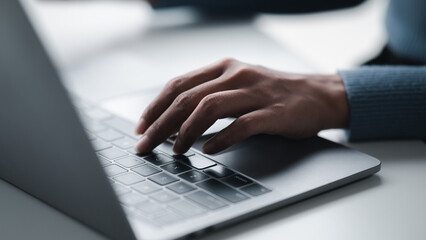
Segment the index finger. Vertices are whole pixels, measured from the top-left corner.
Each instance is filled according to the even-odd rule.
[[[160,116],[173,102],[177,96],[186,91],[196,86],[208,81],[218,78],[223,72],[223,67],[224,67],[222,62],[218,62],[213,64],[188,73],[169,81],[159,94],[146,108],[140,118],[135,130],[136,134],[143,134],[147,130],[149,126],[157,120]]]
[[[223,90],[224,86],[219,84],[215,81],[212,81],[202,84],[180,95],[172,104],[146,131],[138,142],[135,148],[137,152],[142,153],[148,152],[167,139],[172,134],[178,130],[180,126],[188,117],[193,111],[199,103],[205,96],[214,92],[221,91]]]

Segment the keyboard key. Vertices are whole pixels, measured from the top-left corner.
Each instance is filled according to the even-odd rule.
[[[122,138],[125,136],[123,135],[117,131],[116,131],[112,129],[106,129],[108,130],[101,131],[97,133],[97,136],[101,138],[106,141],[112,141],[117,139]]]
[[[195,153],[193,151],[189,150],[185,153],[177,155],[173,155],[173,159],[174,158],[178,160],[184,160],[189,157],[195,155]]]
[[[102,166],[106,166],[112,163],[110,162],[112,161],[110,161],[103,157],[99,156],[98,157],[98,158]]]
[[[129,153],[134,155],[138,155],[140,153],[136,152],[137,151],[133,148],[129,148],[131,149],[127,149],[127,153],[128,151]]]
[[[158,192],[157,192],[150,195],[150,197],[154,199],[159,202],[164,203],[179,199],[178,198],[178,196],[169,191],[163,190]]]
[[[127,173],[118,177],[113,178],[124,185],[131,185],[140,182],[144,181],[144,178],[139,175],[138,175],[134,173]]]
[[[207,175],[197,171],[190,171],[179,175],[179,177],[180,177],[192,183],[201,181],[210,178]]]
[[[137,204],[142,202],[147,201],[147,199],[139,194],[134,192],[130,192],[132,193],[129,193],[122,195],[119,196],[119,201],[124,204],[131,206],[133,206]]]
[[[106,130],[108,128],[105,125],[98,122],[90,121],[84,121],[84,128],[93,133],[95,133]]]
[[[233,189],[218,181],[214,179],[212,179],[196,184],[196,185],[206,190],[231,202],[235,203],[248,199],[248,197],[234,189]]]
[[[131,208],[126,205],[122,205],[124,204],[122,202],[121,206],[123,210],[126,214],[127,215],[134,215],[134,211],[135,213],[134,209]]]
[[[204,172],[214,177],[219,178],[223,178],[232,175],[234,172],[222,166],[218,165],[204,170]]]
[[[128,152],[133,155],[135,155],[139,157],[145,157],[158,153],[158,152],[141,153],[135,152],[137,151],[133,148],[129,148],[128,150],[127,148],[127,152]]]
[[[188,150],[188,151],[180,155],[186,156],[184,157],[189,157],[195,155],[195,152],[194,152],[190,150]],[[177,156],[176,154],[175,156]]]
[[[173,162],[173,163],[168,164],[161,167],[163,169],[171,173],[175,174],[179,173],[184,172],[191,169],[191,168],[181,163],[177,162]]]
[[[132,188],[139,192],[143,194],[148,194],[161,190],[161,188],[151,182],[145,181],[143,182],[142,182],[132,186]]]
[[[104,167],[104,169],[107,175],[109,176],[113,176],[123,173],[127,172],[127,170],[125,170],[125,169],[114,164],[112,165],[111,165]]]
[[[135,123],[130,122],[124,119],[116,117],[114,117],[103,121],[103,123],[104,123],[113,128],[129,136],[129,137],[137,139],[136,135],[135,134],[135,127],[136,127]]]
[[[241,188],[241,190],[253,196],[258,196],[264,194],[268,192],[270,192],[270,190],[260,185],[255,183],[256,184],[252,184],[246,187]]]
[[[194,190],[197,189],[193,187],[186,183],[182,182],[178,182],[176,183],[171,185],[167,187],[169,189],[179,194],[181,194],[189,192]]]
[[[132,139],[128,137],[123,137],[125,138],[118,139],[112,142],[112,144],[122,149],[125,149],[134,148],[134,147],[136,144],[136,140]]]
[[[164,142],[162,143],[155,148],[155,150],[158,150],[171,156],[172,156],[176,153],[173,152],[173,144],[169,142]]]
[[[145,177],[152,175],[156,173],[160,172],[162,171],[158,169],[147,164],[131,169],[135,172]]]
[[[171,183],[174,182],[178,181],[178,179],[168,174],[164,173],[160,173],[158,174],[153,176],[148,179],[160,185],[166,185]]]
[[[168,163],[174,161],[173,158],[167,156],[163,154],[154,154],[143,158],[146,160],[156,165],[160,165]]]
[[[145,201],[136,205],[136,208],[141,211],[145,214],[152,214],[152,218],[154,216],[164,215],[169,212],[157,203],[150,201]],[[145,217],[149,218],[148,216]]]
[[[164,215],[159,215],[161,216],[156,217],[151,220],[153,224],[158,226],[162,226],[170,224],[175,223],[183,219],[184,218],[176,213],[170,211]]]
[[[139,165],[145,163],[143,160],[132,156],[129,156],[127,157],[115,160],[116,163],[118,163],[123,166],[127,168],[133,167],[137,165]]]
[[[202,214],[206,212],[205,210],[197,206],[186,201],[178,200],[180,201],[175,201],[168,203],[168,206],[173,210],[184,216],[190,217]]]
[[[143,202],[137,205],[136,212],[140,215],[141,219],[146,221],[147,223],[155,225],[160,226],[160,227],[178,220],[182,219],[182,217],[175,213],[170,210],[164,208],[159,205],[159,203],[158,203],[150,201],[148,202]],[[170,215],[173,214],[175,215]]]
[[[249,184],[253,182],[249,179],[241,175],[237,174],[223,179],[223,181],[229,184],[234,187],[241,187]]]
[[[98,152],[98,154],[106,158],[110,159],[114,159],[128,155],[127,153],[117,149],[118,148],[107,148],[109,149],[102,150]]]
[[[112,186],[114,190],[117,195],[120,195],[131,192],[131,190],[130,189],[116,183],[114,183],[110,185]]]
[[[175,141],[178,135],[176,132],[175,134],[171,135],[168,139],[173,140],[171,141]]]
[[[107,119],[112,117],[112,114],[99,108],[91,108],[87,109],[83,109],[84,114],[91,119],[96,120],[98,121]]]
[[[95,151],[98,151],[106,149],[112,147],[112,145],[111,144],[104,141],[100,139],[96,139],[96,140],[91,141],[93,147]]]
[[[203,169],[216,165],[217,164],[213,161],[203,156],[199,155],[191,155],[193,156],[185,157],[179,157],[178,159],[186,164],[191,166],[195,168],[200,170]]]
[[[185,197],[204,207],[208,209],[213,210],[227,206],[227,204],[221,200],[218,199],[202,191],[196,191],[198,192],[190,193]]]

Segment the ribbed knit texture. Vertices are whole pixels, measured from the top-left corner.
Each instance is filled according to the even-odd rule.
[[[371,67],[363,67],[356,70],[339,72],[343,79],[346,89],[349,102],[350,114],[350,127],[349,136],[351,140],[377,139],[384,138],[426,138],[426,66],[422,67],[390,66],[373,66]]]

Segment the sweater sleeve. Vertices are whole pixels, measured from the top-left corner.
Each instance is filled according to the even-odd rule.
[[[259,12],[292,13],[300,13],[313,12],[337,9],[355,6],[365,1],[366,0],[325,0],[321,1],[315,0],[153,0],[153,8],[160,8],[180,6],[191,6],[207,10],[216,10],[230,12]]]
[[[356,70],[342,71],[339,72],[343,80],[346,89],[350,111],[350,120],[349,139],[353,141],[358,140],[393,138],[426,138],[426,66],[411,67],[405,66],[371,66],[369,67],[362,67]]]

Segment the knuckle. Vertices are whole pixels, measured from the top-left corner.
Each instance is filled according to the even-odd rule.
[[[254,131],[254,127],[256,123],[254,119],[251,117],[245,117],[243,116],[239,118],[239,122],[238,122],[242,131],[246,133],[250,134]]]
[[[154,146],[155,145],[156,145],[158,141],[158,136],[161,136],[162,133],[161,132],[162,129],[159,123],[158,122],[154,122],[149,128],[146,132],[145,135],[149,136]]]
[[[214,95],[208,95],[201,101],[200,106],[201,109],[204,113],[213,114],[216,112],[218,105],[220,105],[220,99],[218,96]]]
[[[250,74],[252,71],[252,70],[249,66],[244,64],[244,65],[239,66],[235,71],[234,76],[239,77],[244,77],[248,75],[246,74]]]
[[[178,92],[181,88],[182,84],[183,86],[184,79],[182,77],[178,77],[176,78],[175,78],[169,81],[166,86],[167,86],[167,89],[171,92]]]
[[[192,99],[192,95],[187,93],[181,93],[174,101],[173,105],[179,109],[183,109],[185,108],[191,103]]]
[[[232,85],[239,86],[239,85],[249,81],[251,81],[253,75],[253,71],[250,67],[249,65],[243,64],[238,65],[240,66],[233,67],[233,68],[230,72],[229,76],[225,79],[225,82]]]
[[[161,127],[159,123],[158,122],[154,122],[150,127],[150,131],[151,135],[155,135],[157,133],[161,130]]]
[[[228,58],[224,58],[218,62],[220,62],[220,64],[225,65],[229,65],[229,64],[234,62],[235,60],[234,58],[226,57]]]
[[[227,57],[228,58],[224,58],[221,60],[219,62],[220,65],[228,66],[232,64],[237,61],[237,60],[233,58]]]

